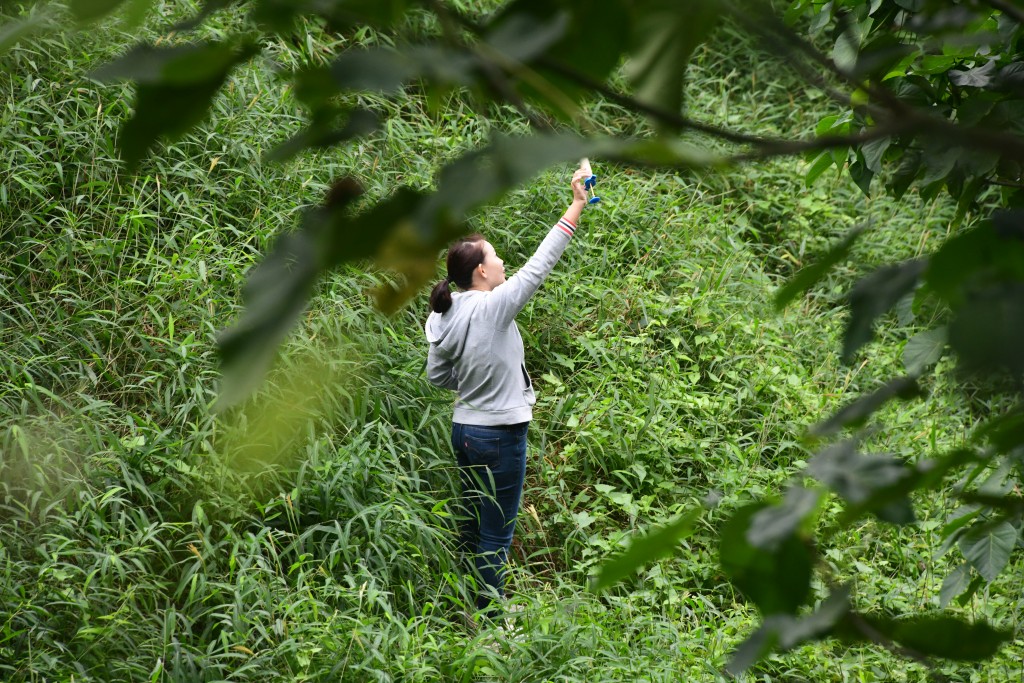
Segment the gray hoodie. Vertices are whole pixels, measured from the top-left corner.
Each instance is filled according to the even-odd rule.
[[[532,420],[532,407],[536,401],[532,383],[525,367],[523,342],[514,318],[537,290],[555,265],[572,236],[575,226],[563,218],[552,228],[535,253],[515,275],[489,292],[472,290],[452,293],[452,307],[443,314],[432,312],[426,321],[425,332],[429,344],[427,377],[432,384],[458,392],[453,419],[457,423],[488,426],[516,424]]]

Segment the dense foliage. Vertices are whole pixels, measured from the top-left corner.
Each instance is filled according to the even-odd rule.
[[[121,20],[145,42],[123,54],[130,39],[114,26],[67,38],[51,37],[61,9],[37,4],[3,26],[4,130],[12,145],[0,191],[5,233],[4,391],[2,671],[17,679],[468,679],[488,672],[509,680],[716,678],[720,669],[825,679],[858,667],[862,679],[935,675],[968,680],[974,670],[940,661],[989,659],[994,680],[1017,674],[1016,603],[1004,596],[1021,524],[1019,366],[1022,242],[1019,213],[990,214],[1016,200],[1021,152],[1016,81],[1020,19],[1012,4],[794,2],[784,22],[759,4],[621,2],[601,8],[517,1],[491,13],[463,3],[207,3],[197,20],[136,1]],[[519,640],[500,641],[500,657],[457,619],[464,598],[451,548],[445,399],[424,384],[417,308],[400,306],[436,275],[436,249],[477,221],[504,246],[509,263],[528,255],[536,231],[562,208],[545,168],[586,154],[605,161],[606,205],[586,218],[592,232],[522,321],[545,387],[534,444],[541,455],[528,495],[516,598],[526,605]],[[244,289],[245,311],[220,342],[225,383],[214,418],[212,339],[238,309],[241,278],[259,260]],[[903,204],[864,200],[821,176],[835,164],[867,193],[876,174]],[[121,3],[75,1],[77,20],[92,23]],[[810,166],[736,167],[737,162],[805,154]],[[766,655],[829,636],[833,640],[792,659]],[[768,301],[774,284],[792,275],[775,300],[799,310],[776,318]],[[903,350],[867,344],[890,309],[897,313],[880,335]],[[834,299],[855,279],[845,322]],[[845,405],[801,440],[808,417],[832,412]],[[393,319],[374,311],[361,296],[369,288]],[[876,428],[821,445],[872,418]],[[633,531],[661,521],[660,531],[630,541]],[[721,124],[683,117],[683,103]],[[761,620],[737,603],[732,586],[756,607]],[[731,167],[727,175],[693,175],[706,167]],[[602,596],[582,591],[592,573]],[[855,366],[838,368],[830,346]]]

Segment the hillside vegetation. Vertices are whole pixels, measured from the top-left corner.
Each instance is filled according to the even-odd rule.
[[[778,314],[770,301],[776,287],[858,223],[871,223],[871,240],[856,245],[857,268],[923,253],[949,230],[954,207],[940,200],[865,198],[846,177],[803,184],[804,163],[788,160],[700,175],[611,166],[594,159],[603,203],[587,210],[567,255],[519,320],[539,397],[530,439],[528,479],[510,579],[516,631],[471,628],[461,616],[468,599],[454,548],[454,465],[448,444],[452,396],[429,385],[424,377],[426,292],[391,317],[375,310],[369,293],[394,276],[356,266],[328,278],[256,398],[218,414],[215,338],[239,314],[245,273],[341,175],[354,175],[376,199],[404,184],[429,187],[441,163],[486,140],[493,124],[514,132],[527,124],[509,111],[489,122],[459,93],[433,106],[415,94],[376,103],[401,113],[383,131],[340,150],[273,165],[261,156],[301,126],[303,115],[276,73],[322,57],[327,36],[311,28],[306,45],[281,45],[234,76],[201,130],[163,148],[130,176],[115,157],[113,138],[130,105],[130,87],[97,84],[85,75],[132,42],[116,25],[82,34],[31,39],[0,58],[0,134],[5,150],[0,167],[0,538],[0,679],[14,681],[637,681],[718,680],[731,650],[749,634],[758,617],[720,574],[715,531],[728,512],[756,497],[773,495],[807,463],[806,427],[903,370],[898,344],[876,345],[852,368],[838,363],[844,293],[859,271],[842,266],[799,303]],[[919,497],[917,525],[895,528],[870,521],[832,536],[822,551],[833,577],[892,609],[931,609],[959,551],[933,556],[934,540],[946,519],[941,501]],[[767,134],[798,135],[828,112],[795,109],[777,64],[726,30],[694,58],[688,107]],[[876,418],[871,447],[913,460],[962,443],[965,426],[987,415],[986,394],[955,391],[941,373],[925,378],[926,398],[889,406]],[[927,681],[937,672],[879,649],[827,642],[768,659],[745,680]],[[479,213],[474,220],[512,270],[529,256],[570,197],[567,168],[552,171]],[[709,508],[677,554],[600,596],[586,590],[596,569],[640,531],[701,505]],[[1010,573],[953,608],[1017,630],[1023,604],[1006,587]],[[1019,636],[983,666],[944,664],[939,672],[955,681],[1006,681],[1021,678],[1024,644]],[[588,112],[595,124],[614,134],[642,130],[641,123],[605,102]],[[918,328],[892,317],[879,333],[889,340],[905,339]],[[828,528],[836,511],[825,505],[817,524]]]

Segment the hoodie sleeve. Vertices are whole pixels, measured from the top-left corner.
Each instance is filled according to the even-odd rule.
[[[436,344],[431,343],[429,348],[427,362],[427,377],[429,382],[436,386],[454,391],[458,391],[458,376],[453,364],[450,360],[443,358]]]
[[[577,227],[563,216],[552,228],[535,253],[517,273],[491,292],[488,303],[493,309],[497,325],[507,328],[544,281],[564,251]]]

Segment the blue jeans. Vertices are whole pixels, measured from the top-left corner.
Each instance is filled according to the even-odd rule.
[[[494,598],[503,597],[505,567],[514,532],[522,494],[526,467],[527,423],[505,426],[482,426],[453,423],[452,442],[459,467],[464,512],[460,519],[460,550],[473,559],[478,580],[484,585],[479,586],[476,602],[478,609],[486,609]]]

